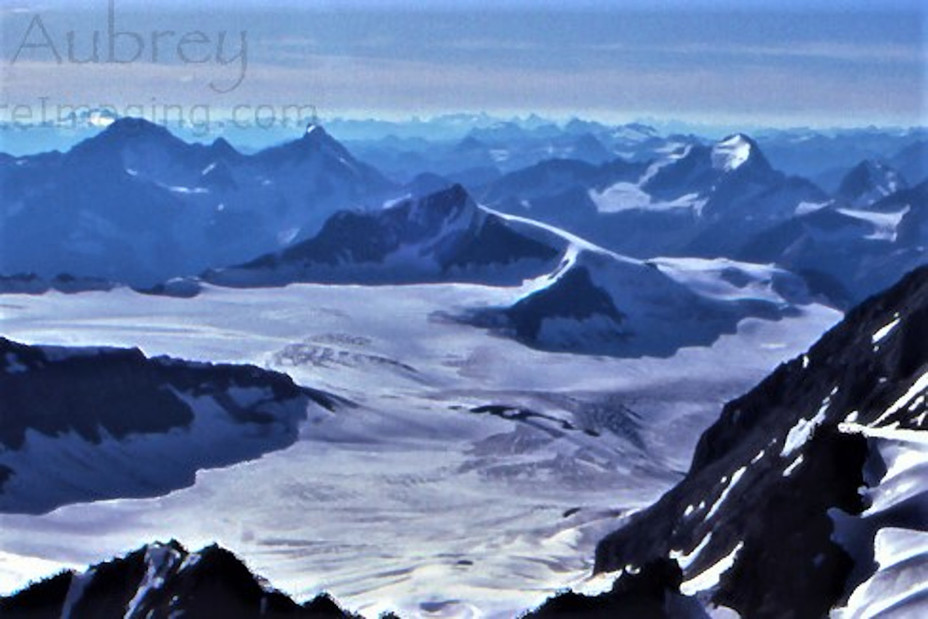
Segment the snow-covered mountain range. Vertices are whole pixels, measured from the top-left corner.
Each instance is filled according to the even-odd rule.
[[[678,143],[670,150],[646,165],[612,163],[592,173],[589,169],[553,163],[536,166],[529,179],[524,171],[501,179],[479,196],[491,207],[561,225],[610,249],[639,257],[674,255],[712,257],[733,255],[747,243],[753,234],[792,216],[800,203],[826,203],[827,195],[807,180],[788,177],[772,168],[755,142],[745,135],[737,134],[709,146],[691,143]]]
[[[926,206],[918,184],[926,175],[918,142],[910,135],[904,149],[890,157],[866,159],[842,171],[844,178],[831,195],[805,178],[776,171],[755,139],[740,133],[715,142],[689,136],[663,136],[642,124],[613,127],[576,120],[565,125],[488,123],[475,128],[443,155],[456,165],[439,166],[428,150],[393,182],[354,156],[320,126],[310,125],[301,137],[251,154],[240,153],[221,137],[210,144],[186,143],[161,126],[126,117],[63,153],[0,157],[0,177],[5,193],[0,215],[4,251],[0,255],[0,275],[48,279],[63,274],[146,287],[168,279],[236,265],[249,265],[279,252],[315,260],[316,278],[325,279],[321,263],[332,264],[339,233],[379,219],[366,234],[366,253],[388,253],[397,242],[388,238],[392,227],[377,212],[406,198],[416,200],[460,182],[477,202],[499,211],[554,225],[612,251],[641,259],[669,256],[731,259],[776,264],[799,273],[815,289],[843,308],[853,304],[924,261],[925,238],[918,223]],[[769,133],[764,142],[774,148],[785,140],[798,149],[804,141]],[[403,159],[403,144],[386,141],[378,147]],[[314,238],[334,213],[356,210],[329,223],[322,240]],[[869,257],[865,262],[835,258],[844,251]],[[378,162],[387,156],[366,150],[365,143],[355,145]],[[587,149],[553,147],[560,139]],[[470,282],[480,278],[476,271],[463,276]],[[348,277],[332,272],[331,280]]]
[[[776,319],[816,300],[800,278],[775,267],[745,264],[723,259],[663,259],[646,262],[617,255],[550,225],[489,210],[476,204],[460,185],[418,199],[411,198],[378,212],[343,212],[332,217],[316,237],[237,267],[208,271],[201,276],[204,282],[223,286],[260,287],[302,283],[389,285],[436,282],[467,282],[512,288],[511,300],[503,307],[468,308],[456,319],[508,335],[541,349],[627,356],[669,355],[682,346],[707,345],[724,333],[731,333],[746,316]],[[200,288],[196,281],[178,279],[157,287],[155,292],[185,296]]]
[[[265,255],[241,266],[211,271],[203,275],[205,281],[222,285],[263,286],[301,282],[378,284],[468,281],[493,285],[514,285],[554,268],[561,248],[515,230],[502,218],[479,207],[460,185],[417,199],[407,199],[377,212],[341,212],[329,219],[316,237],[293,245],[280,253]]]
[[[0,610],[63,616],[194,614],[221,607],[227,615],[343,616],[327,597],[299,606],[325,590],[368,614],[395,609],[432,616],[510,616],[569,584],[577,589],[538,608],[535,616],[705,616],[705,612],[777,617],[919,612],[923,599],[925,382],[928,291],[928,175],[919,131],[823,135],[806,132],[735,133],[719,140],[661,133],[646,126],[461,117],[453,140],[411,134],[341,143],[315,123],[294,139],[249,154],[225,140],[192,144],[145,120],[121,119],[65,152],[0,157],[0,307],[6,328],[0,340],[0,583],[8,594],[50,566],[80,568],[0,600]],[[218,541],[288,591],[275,594],[228,552],[213,547],[190,553],[178,543],[152,544],[108,565],[96,562],[147,541],[177,537],[193,549]],[[896,287],[859,305],[805,354],[787,362],[838,321],[841,312],[911,271]],[[719,408],[782,363],[757,388]],[[807,165],[792,155],[810,148]]]
[[[618,253],[645,259],[663,256],[715,258],[720,257],[759,263],[774,263],[799,273],[815,290],[829,297],[837,306],[848,307],[890,283],[925,260],[926,237],[917,221],[924,217],[926,202],[918,186],[910,189],[903,175],[884,164],[866,160],[847,172],[839,190],[832,196],[802,177],[791,177],[773,169],[754,139],[738,133],[714,144],[681,143],[646,165],[616,161],[597,166],[577,161],[548,161],[505,176],[475,193],[489,207],[557,225]]]

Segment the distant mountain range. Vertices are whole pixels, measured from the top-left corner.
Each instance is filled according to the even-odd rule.
[[[208,145],[185,143],[163,128],[139,119],[118,119],[97,135],[68,150],[23,157],[0,156],[0,177],[5,193],[1,211],[0,287],[8,291],[78,290],[121,283],[143,288],[202,273],[205,280],[226,285],[276,285],[295,281],[368,283],[461,282],[510,286],[551,271],[565,241],[549,246],[523,223],[517,226],[477,206],[554,226],[620,255],[649,260],[663,257],[717,259],[778,265],[803,277],[813,292],[844,309],[926,261],[925,184],[919,171],[925,154],[916,134],[905,134],[908,145],[891,157],[862,160],[848,169],[832,194],[806,179],[776,171],[755,139],[740,133],[709,144],[692,136],[662,136],[646,125],[609,126],[578,120],[560,126],[545,122],[479,123],[440,157],[426,148],[422,160],[403,160],[419,173],[401,185],[356,158],[320,126],[310,125],[301,137],[250,155],[238,152],[222,138]],[[802,135],[767,133],[764,142],[790,141],[799,149]],[[447,155],[450,175],[429,173]],[[386,142],[380,146],[402,158],[403,146]],[[864,130],[862,139],[878,139]]]
[[[724,257],[750,262],[774,263],[797,272],[816,290],[841,307],[847,307],[894,281],[902,274],[926,261],[928,238],[921,223],[928,209],[921,184],[911,189],[903,174],[878,161],[865,161],[848,171],[836,194],[831,196],[804,178],[787,176],[773,169],[755,141],[740,133],[712,145],[680,144],[665,156],[645,165],[616,161],[598,166],[576,161],[548,161],[502,177],[478,192],[478,199],[492,208],[552,223],[620,254],[646,259],[662,256],[715,258]]]
[[[101,277],[135,285],[149,285],[172,276],[196,273],[208,267],[244,260],[311,234],[336,210],[365,204],[367,198],[393,187],[383,176],[356,159],[320,127],[310,126],[301,138],[249,155],[241,154],[222,138],[209,145],[185,143],[160,126],[128,117],[111,123],[106,129],[64,153],[54,152],[33,156],[0,158],[0,183],[4,188],[0,230],[4,250],[0,255],[0,272],[6,274],[33,273],[46,278],[62,273]]]

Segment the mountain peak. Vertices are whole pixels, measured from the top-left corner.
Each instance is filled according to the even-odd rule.
[[[132,137],[153,136],[165,137],[166,136],[173,137],[169,130],[163,126],[149,121],[143,118],[133,117],[122,117],[111,122],[99,135]]]
[[[165,127],[142,118],[130,117],[122,117],[109,124],[99,133],[92,137],[77,144],[70,150],[69,154],[91,154],[95,157],[118,151],[130,144],[142,142],[160,144],[170,148],[182,148],[188,146],[184,141],[174,135]]]
[[[191,146],[173,134],[168,128],[141,118],[123,117],[115,120],[97,134],[74,145],[65,155],[71,163],[81,162],[77,165],[90,165],[96,167],[103,165],[115,166],[118,170],[122,171],[124,153],[137,147],[152,148],[177,156],[182,152],[189,149]]]
[[[300,161],[309,156],[321,153],[344,162],[355,163],[355,158],[340,142],[333,137],[319,124],[310,123],[299,137],[265,149],[255,155],[273,165],[281,165],[286,162]]]
[[[836,195],[849,202],[854,206],[865,206],[902,189],[906,189],[908,186],[904,178],[893,168],[880,161],[874,160],[864,160],[849,171],[842,180]]]
[[[762,161],[766,163],[756,143],[745,134],[739,133],[727,137],[713,145],[711,152],[712,167],[718,170],[728,172],[736,170],[750,161]]]
[[[320,124],[313,123],[309,123],[306,127],[302,137],[303,140],[322,140],[326,139],[330,140],[334,140]]]
[[[10,597],[0,597],[0,610],[4,617],[63,616],[96,616],[123,616],[141,617],[191,616],[254,617],[263,616],[305,618],[319,617],[348,618],[357,616],[344,611],[328,594],[323,593],[301,605],[285,594],[269,586],[263,578],[255,574],[233,553],[215,544],[193,553],[174,540],[168,543],[151,543],[121,557],[91,567],[82,573],[66,572],[37,583]]]
[[[224,137],[217,137],[211,144],[209,148],[214,154],[220,158],[237,158],[240,154],[231,143],[227,141]]]

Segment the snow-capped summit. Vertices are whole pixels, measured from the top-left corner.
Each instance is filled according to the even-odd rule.
[[[866,207],[889,195],[908,188],[906,180],[900,173],[885,163],[877,160],[864,160],[848,172],[841,182],[836,195],[839,199],[846,201],[853,207],[858,208]]]
[[[711,150],[711,160],[713,168],[724,172],[730,172],[738,169],[750,161],[767,169],[770,167],[757,145],[751,138],[744,134],[739,133],[728,137],[714,144]]]
[[[705,199],[702,203],[714,201],[718,206],[720,201],[726,204],[743,199],[745,195],[756,191],[761,186],[765,193],[778,189],[785,179],[784,175],[773,170],[758,146],[752,139],[743,134],[735,134],[710,146],[688,144],[654,163],[639,183],[641,188],[658,199],[672,202],[688,195]]]

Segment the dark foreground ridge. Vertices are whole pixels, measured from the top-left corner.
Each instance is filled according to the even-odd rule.
[[[874,562],[874,536],[881,529],[928,531],[928,497],[921,464],[907,470],[905,454],[915,455],[924,439],[928,377],[928,267],[921,267],[883,293],[853,309],[806,354],[783,365],[749,393],[726,405],[719,420],[702,435],[687,477],[650,508],[634,515],[625,526],[599,542],[595,570],[609,572],[647,565],[665,558],[677,559],[684,568],[684,583],[714,569],[717,577],[698,590],[714,604],[728,606],[746,617],[822,617],[835,607],[844,605],[852,591],[882,568]],[[918,602],[919,590],[900,592],[899,607]],[[906,561],[912,569],[924,569],[928,558],[917,553]],[[911,485],[896,487],[906,475],[914,476]],[[888,461],[896,470],[887,476]],[[895,489],[881,492],[881,484]]]
[[[151,544],[120,558],[93,566],[83,573],[64,572],[35,584],[10,597],[0,598],[0,615],[6,619],[56,619],[60,617],[75,619],[104,619],[122,617],[129,619],[179,617],[237,619],[241,618],[350,619],[359,616],[343,611],[332,598],[324,593],[301,605],[283,593],[272,588],[254,574],[230,552],[215,545],[190,553],[176,541]]]

